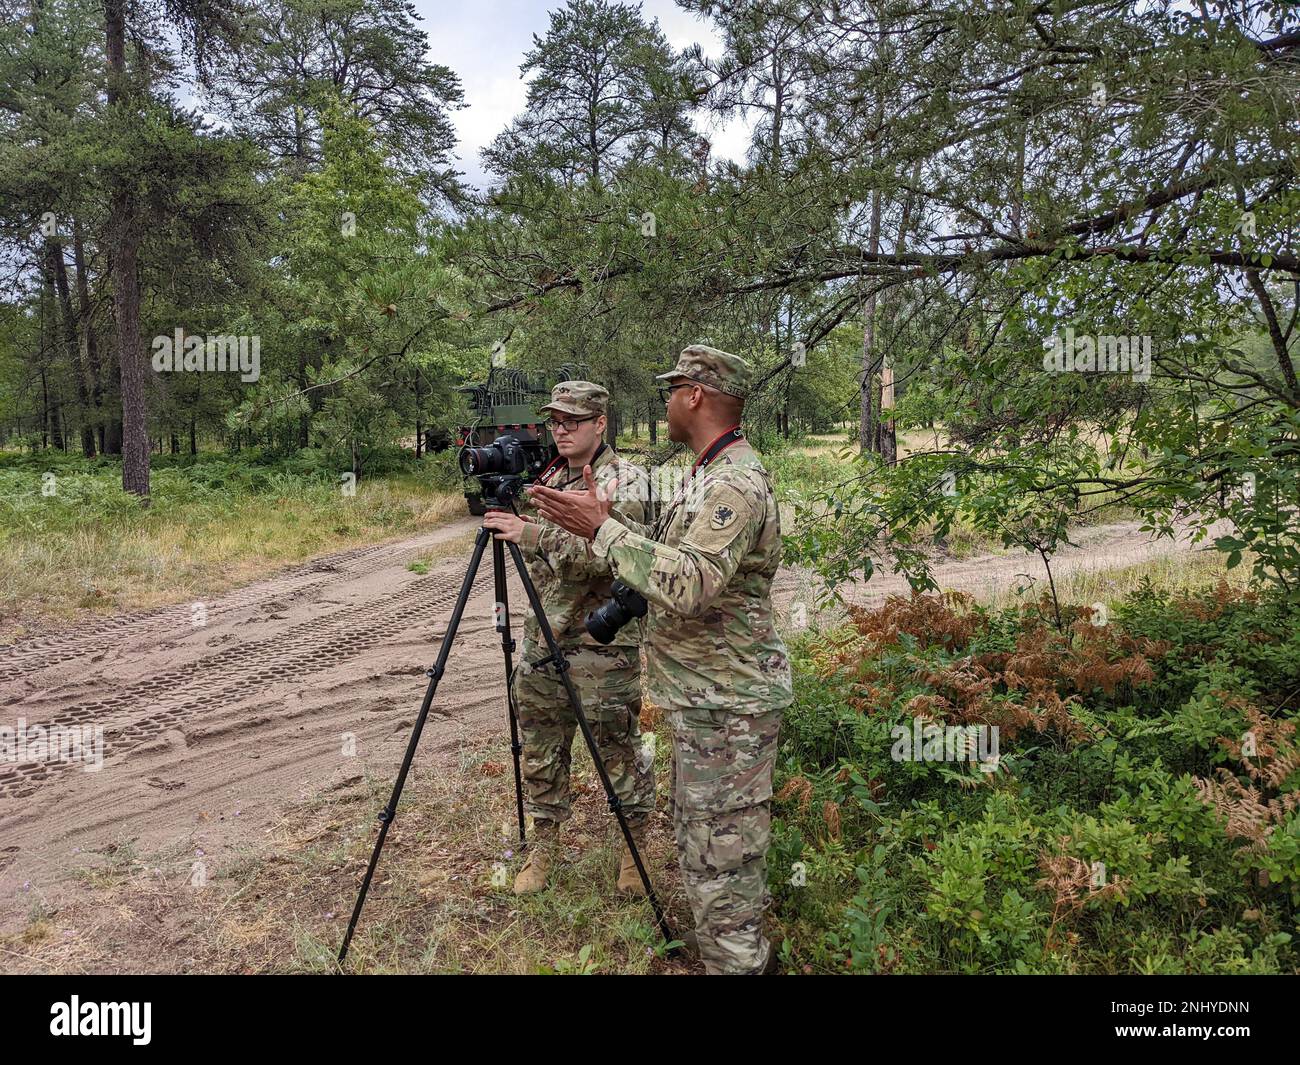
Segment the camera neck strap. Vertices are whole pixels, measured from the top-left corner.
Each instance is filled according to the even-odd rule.
[[[676,508],[686,496],[695,474],[709,465],[728,447],[745,439],[740,426],[736,425],[726,430],[713,440],[697,458],[688,475],[683,481],[669,506],[662,509],[654,528],[654,539],[659,541]]]
[[[710,464],[728,447],[744,439],[740,425],[736,425],[726,430],[713,440],[697,458],[691,470],[689,479],[694,477],[697,472]]]
[[[537,482],[552,488],[549,478],[558,470],[564,470],[568,468],[568,460],[562,455],[556,455],[538,476]],[[597,461],[607,449],[607,444],[602,441],[586,464],[594,468]],[[578,478],[572,478],[562,487],[566,487],[582,477],[580,472]]]
[[[548,485],[550,476],[554,473],[554,471],[567,465],[567,460],[561,455],[555,455],[537,476],[537,484]]]

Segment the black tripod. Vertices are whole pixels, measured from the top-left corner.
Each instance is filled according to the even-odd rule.
[[[604,789],[610,809],[614,813],[653,910],[656,922],[666,942],[674,940],[625,817],[621,802],[613,788],[577,692],[568,674],[569,664],[556,641],[517,544],[495,539],[488,528],[479,528],[472,556],[434,666],[427,671],[430,680],[387,806],[379,815],[380,831],[337,959],[341,965],[345,959],[370,885],[429,712],[487,544],[492,543],[496,603],[495,628],[501,633],[508,691],[508,712],[514,768],[517,813],[521,848],[526,844],[520,759],[521,750],[511,679],[515,643],[510,634],[504,548],[509,548],[550,656],[531,665],[553,668],[562,683]]]

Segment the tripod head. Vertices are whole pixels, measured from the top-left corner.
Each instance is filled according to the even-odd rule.
[[[517,474],[508,474],[504,475],[480,475],[479,479],[482,487],[482,503],[485,508],[515,511],[514,504],[524,489],[525,482],[522,476]]]

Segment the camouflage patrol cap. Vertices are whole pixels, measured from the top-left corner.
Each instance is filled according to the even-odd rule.
[[[682,350],[675,368],[667,373],[658,375],[656,379],[665,380],[684,377],[742,399],[748,395],[753,373],[751,365],[739,356],[706,345],[691,345]]]
[[[587,381],[569,380],[560,382],[553,387],[551,402],[541,407],[538,412],[553,411],[583,417],[607,414],[609,393],[603,386]]]

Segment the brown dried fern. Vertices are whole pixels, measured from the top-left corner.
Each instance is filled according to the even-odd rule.
[[[1044,949],[1051,950],[1057,925],[1063,920],[1073,918],[1092,900],[1111,899],[1125,893],[1131,878],[1116,877],[1099,886],[1095,885],[1091,866],[1081,859],[1066,852],[1071,840],[1068,835],[1059,840],[1060,853],[1054,855],[1040,854],[1038,867],[1045,873],[1037,882],[1037,887],[1050,893],[1053,898],[1053,912],[1045,940]]]

